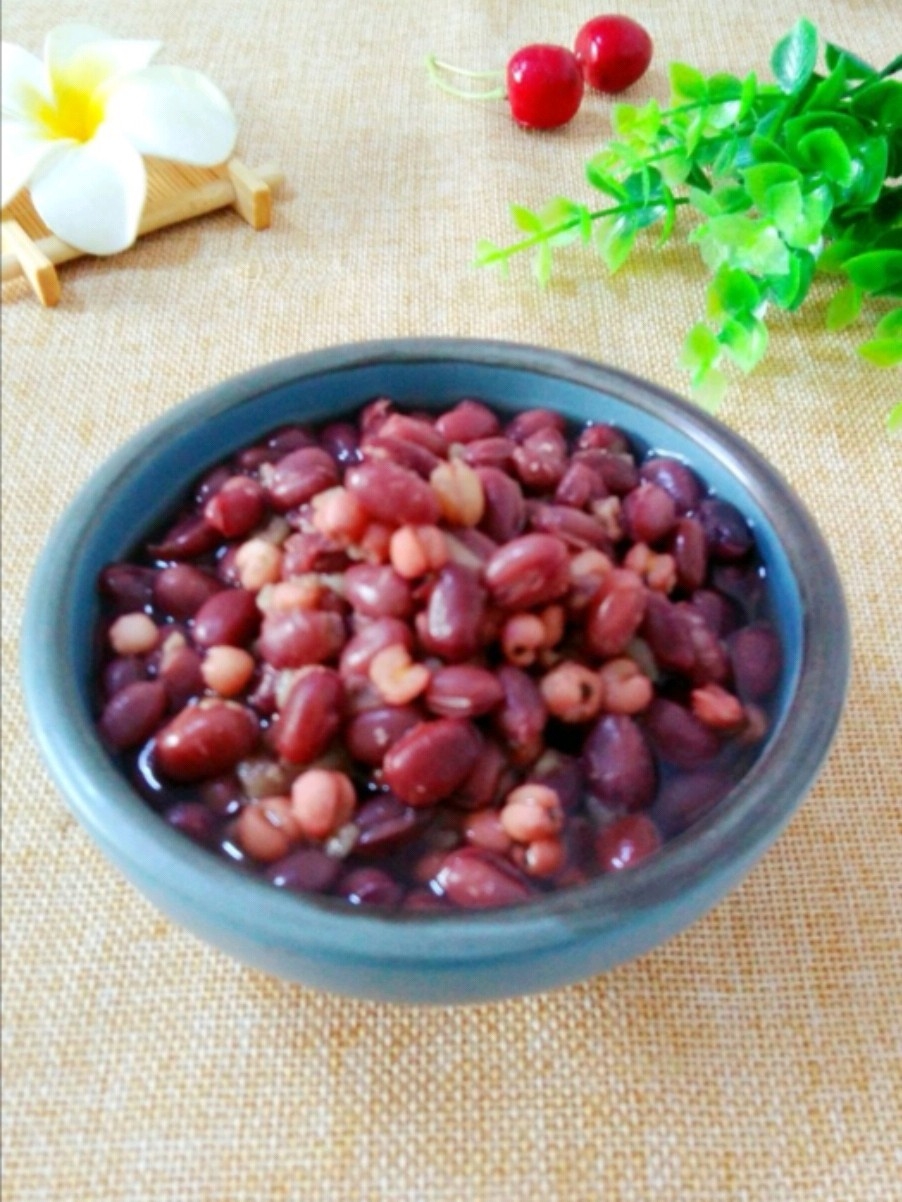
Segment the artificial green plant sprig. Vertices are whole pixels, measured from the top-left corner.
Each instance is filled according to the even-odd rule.
[[[688,209],[697,219],[686,235],[711,271],[706,318],[689,329],[681,355],[696,397],[713,409],[724,391],[729,362],[748,373],[768,349],[767,307],[793,311],[804,302],[816,274],[833,273],[839,282],[826,313],[827,328],[836,332],[858,319],[866,298],[902,298],[902,84],[891,77],[902,71],[902,55],[878,71],[829,41],[824,44],[824,70],[818,72],[819,38],[813,23],[802,18],[772,51],[773,84],[723,73],[707,77],[680,62],[670,65],[671,106],[618,104],[613,111],[614,139],[585,166],[587,179],[607,200],[597,208],[558,196],[538,212],[512,205],[513,222],[525,236],[506,247],[480,240],[476,263],[502,265],[519,252],[533,252],[533,271],[541,285],[550,279],[554,250],[575,242],[593,244],[612,273],[625,263],[641,231],[657,228],[659,245],[673,236],[678,208]],[[873,335],[857,349],[864,358],[883,368],[902,362],[902,305],[876,316]],[[898,404],[889,418],[894,428],[902,422]]]

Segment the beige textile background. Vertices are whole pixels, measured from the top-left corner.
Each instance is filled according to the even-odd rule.
[[[508,237],[507,204],[583,194],[582,162],[609,134],[609,104],[592,96],[567,130],[533,136],[513,128],[502,106],[461,103],[428,86],[421,63],[430,49],[471,67],[493,67],[525,41],[567,41],[593,10],[585,1],[362,0],[162,0],[124,5],[113,0],[9,0],[2,36],[36,49],[58,20],[84,20],[120,35],[163,39],[163,60],[205,70],[226,90],[240,116],[240,153],[251,165],[273,160],[288,176],[270,232],[256,233],[227,213],[149,238],[123,257],[62,268],[63,301],[45,312],[21,283],[3,289],[3,1184],[7,1202],[527,1202],[723,1202],[877,1202],[902,1198],[902,839],[900,559],[902,444],[885,436],[884,415],[902,396],[900,373],[870,370],[852,352],[862,332],[822,333],[826,290],[792,320],[775,320],[766,365],[733,388],[721,416],[771,458],[810,505],[835,552],[850,602],[855,655],[848,710],[825,771],[789,829],[742,886],[702,922],[639,962],[554,994],[470,1009],[417,1011],[332,998],[246,970],[169,925],[111,869],[68,815],[40,764],[26,728],[17,681],[17,640],[28,573],[55,520],[86,478],[126,437],[194,391],[276,357],[345,340],[420,334],[487,336],[543,344],[594,357],[683,390],[676,357],[682,333],[701,311],[705,276],[691,248],[644,252],[612,281],[585,251],[562,255],[555,284],[540,293],[523,262],[505,279],[470,267],[475,239]],[[666,97],[666,61],[766,74],[770,45],[803,12],[866,59],[882,63],[902,48],[899,0],[809,0],[778,5],[740,0],[637,0],[629,10],[654,33],[657,61],[633,95]]]

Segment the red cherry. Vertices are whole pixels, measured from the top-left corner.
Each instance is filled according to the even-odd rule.
[[[564,125],[576,114],[582,99],[584,88],[583,74],[575,55],[565,47],[548,44],[532,44],[518,50],[509,60],[506,73],[508,102],[512,116],[517,123],[527,128],[550,129]]]
[[[627,17],[616,15],[606,15],[594,18],[585,23],[577,34],[574,48],[587,84],[596,90],[607,93],[619,93],[632,85],[645,73],[651,61],[653,50],[653,43],[648,33],[641,25]]]

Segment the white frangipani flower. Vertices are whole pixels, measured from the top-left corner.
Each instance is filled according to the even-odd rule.
[[[45,37],[44,63],[18,45],[2,43],[2,203],[4,207],[26,186],[37,214],[53,233],[77,249],[94,254],[112,254],[134,243],[145,201],[147,182],[143,154],[199,166],[214,166],[229,158],[236,138],[236,122],[229,103],[219,89],[199,72],[170,66],[148,66],[161,44],[157,42],[115,39],[96,29],[81,25],[61,25]]]

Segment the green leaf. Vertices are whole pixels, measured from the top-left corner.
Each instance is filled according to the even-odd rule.
[[[861,143],[852,161],[853,180],[846,199],[850,202],[859,205],[870,205],[880,196],[888,168],[888,144],[886,138],[871,138]]]
[[[619,201],[626,199],[626,194],[621,182],[602,167],[598,155],[586,164],[586,176],[590,185]]]
[[[543,230],[543,224],[541,219],[537,214],[526,208],[513,203],[510,207],[511,217],[516,227],[529,234],[538,233]]]
[[[726,390],[727,384],[726,378],[722,371],[712,367],[703,372],[696,374],[692,380],[692,394],[697,403],[711,413],[716,413],[719,408]]]
[[[669,68],[669,75],[672,98],[672,104],[677,105],[705,100],[707,94],[707,86],[704,76],[696,69],[678,62],[673,62]]]
[[[724,317],[753,312],[762,300],[759,286],[747,272],[724,265],[718,269],[709,287],[707,297],[707,313],[714,321]]]
[[[816,66],[818,43],[818,36],[815,26],[805,18],[801,18],[787,35],[776,44],[771,57],[771,66],[774,76],[782,91],[787,94],[797,93],[808,82]]]
[[[781,218],[774,214],[774,220],[788,245],[794,248],[811,248],[820,241],[824,227],[830,215],[833,204],[833,199],[828,187],[821,185],[802,195],[801,200],[801,212],[794,214],[790,211],[791,205],[783,208]]]
[[[828,69],[833,71],[842,63],[847,78],[851,80],[873,78],[878,74],[871,66],[850,51],[846,50],[831,42],[825,42],[825,59]]]
[[[856,350],[859,355],[878,367],[889,367],[899,365],[902,361],[902,337],[898,338],[880,338],[870,340],[860,345]]]
[[[846,64],[844,60],[839,60],[827,78],[820,80],[812,93],[809,103],[812,108],[819,109],[830,109],[843,97],[848,79]]]
[[[798,150],[803,162],[811,171],[820,172],[827,178],[845,187],[852,183],[854,174],[850,152],[844,140],[835,129],[828,127],[813,130],[799,139]]]
[[[882,317],[878,322],[875,328],[875,332],[879,338],[893,338],[902,337],[902,305],[891,310]]]
[[[861,290],[853,283],[849,283],[836,292],[828,305],[825,322],[826,328],[832,332],[837,332],[846,328],[856,320],[860,312],[863,294]]]
[[[762,210],[764,215],[771,219],[787,243],[791,245],[795,245],[794,232],[799,228],[803,214],[803,198],[800,184],[798,179],[776,184],[767,190]]]
[[[548,242],[539,243],[534,256],[532,266],[533,274],[540,286],[544,287],[550,279],[552,271],[552,249]]]
[[[693,372],[704,372],[719,360],[721,353],[721,347],[715,334],[706,324],[699,322],[690,329],[684,340],[680,362],[682,367]]]
[[[890,434],[897,435],[902,434],[902,402],[897,402],[890,411],[887,417],[886,422],[887,429]]]
[[[787,272],[780,276],[770,276],[767,281],[767,294],[778,306],[787,311],[793,311],[799,308],[809,291],[815,270],[815,260],[813,255],[804,249],[796,249],[790,254]]]
[[[851,106],[856,116],[867,118],[875,123],[880,130],[889,132],[900,127],[902,123],[902,83],[887,79],[867,84],[855,91],[851,98]]]
[[[548,236],[549,243],[553,246],[561,246],[570,244],[581,239],[585,242],[590,240],[592,225],[589,210],[584,206],[563,197],[555,197],[544,206],[539,214],[542,229]]]
[[[503,274],[508,275],[509,266],[507,259],[508,252],[487,239],[479,239],[476,244],[476,253],[474,262],[476,266],[497,266]]]
[[[727,214],[713,218],[690,233],[689,240],[698,243],[705,263],[714,271],[724,263],[760,276],[783,276],[789,269],[789,251],[774,226],[765,219],[756,219],[743,215]]]
[[[757,77],[754,72],[750,72],[742,82],[742,87],[740,95],[740,105],[736,120],[741,122],[750,112],[754,104],[758,91]]]
[[[755,367],[766,352],[768,341],[767,329],[762,321],[749,313],[726,321],[717,339],[742,371],[747,373]]]
[[[661,112],[657,101],[653,99],[641,107],[625,103],[614,104],[612,115],[612,127],[616,135],[624,140],[645,145],[651,144],[657,135],[661,126]]]
[[[789,163],[790,159],[784,148],[768,137],[755,133],[750,140],[750,148],[754,159],[758,164],[771,163]]]
[[[827,274],[836,274],[843,272],[845,261],[864,251],[864,246],[856,240],[851,238],[839,238],[827,245],[821,253],[818,259],[818,269]]]
[[[787,163],[769,162],[748,167],[742,174],[744,186],[759,210],[766,211],[768,191],[776,185],[790,182],[798,184],[802,177],[798,169]]]
[[[875,250],[854,256],[845,261],[843,268],[853,282],[869,293],[885,293],[888,288],[902,287],[902,251],[892,250]]]
[[[598,251],[610,272],[616,273],[628,257],[636,238],[637,228],[632,219],[632,214],[626,214],[621,216],[602,219],[597,224],[596,244]]]

